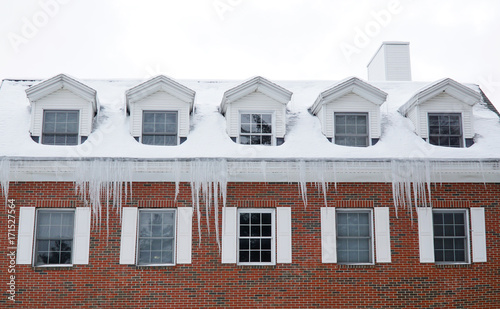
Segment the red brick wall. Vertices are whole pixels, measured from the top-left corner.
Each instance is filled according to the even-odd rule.
[[[28,265],[15,265],[16,304],[8,300],[9,262],[5,249],[0,256],[0,284],[2,288],[0,308],[175,308],[218,307],[246,308],[265,307],[375,308],[500,308],[500,184],[445,184],[433,186],[432,196],[434,207],[485,207],[488,262],[456,266],[441,266],[419,263],[418,236],[416,214],[408,209],[399,209],[397,218],[393,205],[391,185],[386,183],[363,184],[359,183],[339,183],[336,190],[331,184],[328,194],[328,205],[339,207],[358,207],[360,200],[366,206],[390,206],[392,263],[369,266],[347,266],[321,263],[320,218],[320,207],[324,206],[323,195],[314,185],[308,185],[308,206],[304,207],[296,183],[229,183],[228,188],[227,206],[246,207],[292,207],[293,263],[273,266],[240,266],[220,263],[220,256],[215,237],[213,208],[210,217],[210,236],[206,222],[206,212],[202,209],[201,229],[202,238],[199,244],[196,216],[194,215],[192,264],[169,267],[139,267],[131,265],[119,265],[120,225],[116,211],[110,211],[108,227],[104,215],[100,226],[92,229],[91,236],[89,265],[76,265],[70,268],[33,268]],[[17,222],[20,206],[49,206],[48,200],[60,207],[73,207],[82,205],[72,183],[30,183],[11,183],[9,199],[15,199]],[[171,183],[133,183],[133,197],[124,206],[144,206],[153,200],[166,201],[156,204],[161,207],[191,206],[191,192],[188,184],[182,183],[177,203],[173,201],[176,186]],[[0,207],[0,248],[7,248],[7,208]]]

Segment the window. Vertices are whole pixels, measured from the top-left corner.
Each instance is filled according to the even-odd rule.
[[[137,263],[139,265],[166,264],[174,264],[175,233],[175,210],[139,210],[139,217],[138,250]]]
[[[448,263],[468,263],[468,257],[467,220],[468,222],[466,210],[433,210],[434,247],[435,262]]]
[[[273,130],[272,129],[272,113],[241,113],[240,116],[240,144],[255,145],[272,145]]]
[[[371,210],[337,210],[337,234],[337,255],[338,263],[353,264],[364,264],[373,262],[372,245],[372,241]]]
[[[42,144],[53,145],[78,145],[79,123],[79,111],[69,111],[49,110],[45,110],[43,119],[42,140]]]
[[[74,224],[74,210],[38,210],[37,214],[36,229],[35,262],[35,266],[48,265],[71,265],[72,263]]]
[[[369,145],[368,136],[368,113],[335,113],[335,144],[347,146],[352,146],[365,147]]]
[[[457,113],[452,113],[448,114],[428,114],[429,132],[429,143],[435,145],[439,146],[456,147],[462,147],[462,137],[461,118],[461,114]]]
[[[274,225],[274,209],[238,209],[238,264],[275,264]]]
[[[177,145],[177,125],[178,121],[177,112],[170,111],[166,112],[158,111],[143,111],[143,118],[142,143],[150,145]]]

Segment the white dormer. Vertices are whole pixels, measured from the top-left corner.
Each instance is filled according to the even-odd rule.
[[[276,145],[281,145],[284,141],[284,137],[286,133],[286,105],[290,100],[293,93],[269,81],[262,77],[255,77],[225,92],[220,107],[220,111],[226,118],[226,131],[233,141],[241,144]]]
[[[192,90],[167,77],[160,75],[134,87],[126,91],[126,97],[127,109],[130,113],[130,133],[136,140],[144,144],[155,145],[177,145],[185,141],[189,132],[190,124],[190,115],[193,110],[194,105],[195,91]]]
[[[363,147],[373,145],[379,140],[381,132],[380,123],[380,105],[386,101],[387,94],[379,89],[355,77],[353,77],[342,81],[330,88],[322,92],[310,108],[311,113],[319,118],[323,134],[331,141],[339,145]]]
[[[417,134],[425,140],[434,145],[453,147],[468,147],[473,144],[474,132],[472,118],[472,106],[480,101],[481,97],[479,93],[449,78],[446,78],[433,83],[425,87],[418,92],[407,102],[399,108],[399,112],[410,119],[413,123]]]
[[[91,132],[92,128],[93,118],[97,112],[97,96],[95,90],[63,74],[61,74],[39,83],[27,89],[26,93],[31,105],[31,119],[30,132],[33,140],[39,143],[51,145],[77,145],[83,143]]]

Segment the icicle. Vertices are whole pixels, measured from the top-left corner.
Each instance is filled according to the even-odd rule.
[[[301,160],[299,162],[299,191],[301,194],[302,200],[304,204],[304,207],[307,207],[307,189],[306,170],[305,161]]]
[[[5,199],[5,205],[7,205],[8,199],[9,190],[9,186],[10,178],[9,180],[10,172],[10,162],[7,158],[2,158],[0,161],[0,182],[1,192]]]
[[[212,189],[217,186],[221,186],[219,191],[223,198],[223,204],[226,205],[227,174],[228,170],[226,160],[222,159],[210,159],[204,160],[198,159],[190,162],[191,172],[191,179],[190,183],[191,189],[193,206],[196,210],[198,221],[199,242],[201,242],[201,220],[200,199],[203,199],[205,206],[207,221],[207,228],[209,228],[209,215],[211,206],[211,202],[214,197],[212,193]],[[219,243],[218,234],[219,236],[218,223],[216,221],[216,228],[217,242]]]
[[[107,213],[106,218],[107,228],[109,225],[109,212],[111,207],[117,211],[121,216],[121,211],[124,195],[127,196],[127,186],[132,193],[132,180],[131,173],[134,168],[133,162],[127,162],[111,160],[94,160],[92,161],[80,161],[76,163],[75,188],[75,192],[80,195],[85,204],[91,207],[92,216],[94,224],[99,226],[101,222],[103,207],[101,198],[104,198],[105,209]]]
[[[403,208],[415,206],[430,206],[431,202],[430,165],[428,161],[403,161],[391,160],[392,182],[392,186],[394,205],[397,213],[398,207],[403,207]],[[412,190],[413,192],[413,199],[412,196]]]
[[[174,164],[174,168],[175,186],[175,194],[174,201],[177,201],[178,193],[179,195],[180,176],[181,172],[180,165],[181,163],[177,160],[175,160]]]

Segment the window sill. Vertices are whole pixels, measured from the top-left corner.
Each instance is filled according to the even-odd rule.
[[[435,267],[438,268],[467,268],[471,267],[472,264],[468,263],[461,263],[457,264],[435,264]]]
[[[338,264],[339,268],[375,268],[375,264]]]

